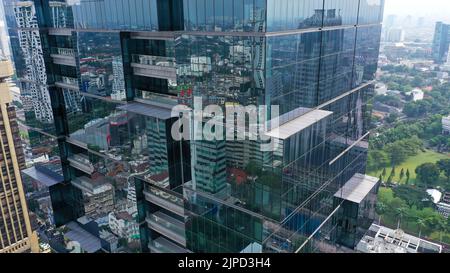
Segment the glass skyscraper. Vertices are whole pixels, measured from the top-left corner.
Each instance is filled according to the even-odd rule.
[[[432,51],[433,59],[436,63],[441,64],[445,63],[446,61],[449,54],[450,40],[450,24],[446,24],[442,22],[437,22],[435,27],[435,31],[433,40]]]
[[[17,74],[22,93],[31,142],[38,146],[44,137],[54,142],[64,178],[47,182],[52,200],[55,225],[79,226],[91,230],[93,225],[135,245],[143,252],[336,252],[339,246],[354,248],[374,219],[378,180],[365,175],[372,98],[377,67],[384,0],[108,0],[24,1],[4,0]],[[201,98],[202,107],[217,105],[223,109],[229,106],[267,106],[269,110],[279,105],[279,117],[266,113],[267,121],[279,121],[261,133],[278,146],[270,152],[261,148],[268,141],[251,139],[224,140],[218,139],[174,139],[170,133],[179,118],[171,112],[175,105],[194,106],[194,97]],[[122,229],[110,219],[126,219],[128,227]],[[207,124],[211,117],[203,115],[199,125]],[[191,132],[194,122],[184,129]]]

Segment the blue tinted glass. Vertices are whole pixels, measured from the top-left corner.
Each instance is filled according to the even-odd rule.
[[[349,25],[355,25],[357,22],[358,10],[359,0],[325,0],[324,21],[324,26]]]
[[[233,0],[234,10],[234,15],[233,13],[234,21],[234,30],[237,31],[243,31],[244,17],[244,0]]]
[[[140,11],[141,13],[141,9],[137,9],[136,4],[137,0],[128,0],[130,13],[130,20],[129,20],[131,25],[131,29],[136,29],[137,27],[137,19],[139,16]]]
[[[124,29],[153,30],[157,30],[158,25],[157,6],[157,0],[107,0],[101,1],[81,0],[73,4],[69,4],[73,11],[74,23],[76,28],[91,29],[115,29],[119,30]]]
[[[144,1],[145,0],[136,0],[136,27],[139,29],[145,29],[144,15],[145,16],[150,16],[150,13],[143,13]]]
[[[267,0],[267,31],[274,31],[294,29],[302,29],[322,26],[323,12],[323,7],[324,3],[323,0]]]
[[[317,82],[319,73],[320,57],[320,49],[322,33],[319,32],[306,33],[286,36],[272,37],[268,39],[267,66],[267,92],[271,98],[272,104],[280,106],[280,110],[282,114],[286,113],[300,107],[312,107],[317,105]]]
[[[151,22],[151,30],[157,30],[159,26],[158,21],[158,15],[157,4],[157,0],[150,0]]]
[[[364,24],[381,23],[381,22],[383,18],[383,12],[384,0],[361,0],[360,2],[360,6],[358,22],[360,24]]]
[[[215,0],[214,2],[215,18],[215,22],[216,30],[222,31],[224,28],[224,1],[226,0]]]
[[[189,13],[188,19],[189,17],[189,30],[198,30],[197,13],[197,0],[188,0],[188,5]]]
[[[254,18],[254,4],[253,0],[244,0],[244,12],[243,25],[244,31],[251,31],[253,30]]]
[[[214,1],[207,0],[206,2],[205,0],[205,14],[206,26],[205,30],[209,31],[213,31],[215,26],[215,18]]]
[[[225,0],[224,3],[223,13],[224,19],[224,25],[223,23],[224,29],[222,29],[228,31],[234,29],[233,6],[233,1],[231,0]]]
[[[81,79],[81,91],[99,96],[107,97],[116,100],[126,100],[123,68],[122,53],[120,43],[120,35],[117,33],[78,32],[78,39],[79,68]]]
[[[197,7],[198,25],[198,29],[201,30],[206,30],[206,0],[197,0]]]
[[[354,77],[354,86],[359,86],[361,83],[369,81],[374,80],[377,67],[380,41],[381,25],[376,26],[360,27],[357,28],[357,36],[355,56]]]

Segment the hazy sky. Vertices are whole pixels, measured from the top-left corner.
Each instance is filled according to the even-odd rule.
[[[386,0],[385,7],[385,14],[387,15],[391,14],[406,15],[434,16],[446,18],[450,17],[450,0]]]

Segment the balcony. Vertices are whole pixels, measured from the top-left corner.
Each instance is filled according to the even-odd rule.
[[[150,214],[149,214],[146,220],[149,228],[156,231],[162,235],[172,240],[181,245],[186,246],[185,224],[182,222],[174,218],[167,215],[160,211]]]
[[[158,237],[157,239],[151,241],[148,245],[148,246],[152,253],[191,253],[190,251],[177,245],[162,237]]]
[[[88,196],[90,196],[102,194],[107,194],[112,192],[113,188],[111,184],[107,183],[107,181],[102,177],[94,179],[84,176],[80,176],[82,177],[77,177],[71,180],[72,185],[79,189]],[[112,199],[112,195],[110,195],[111,197],[111,201]]]
[[[150,190],[146,190],[144,191],[145,199],[149,202],[170,211],[178,215],[183,217],[185,216],[184,205],[183,199],[170,194],[152,187]]]
[[[52,48],[52,54],[55,55],[59,55],[67,57],[75,57],[75,53],[74,49],[70,48]]]
[[[265,135],[280,140],[286,140],[306,129],[316,124],[327,121],[327,118],[333,114],[333,112],[322,110],[313,109],[305,108],[298,108],[294,110],[281,116],[276,118],[269,122],[269,130]]]
[[[351,179],[346,182],[344,186],[335,193],[334,197],[343,200],[348,201],[352,203],[358,204],[362,204],[363,202],[370,193],[374,194],[375,189],[379,186],[379,178],[373,177],[367,175],[356,173]]]
[[[71,66],[76,66],[75,55],[75,50],[71,48],[62,48],[56,47],[51,49],[51,57],[53,58],[53,62],[56,64]]]
[[[176,64],[174,58],[155,56],[133,54],[131,66],[133,67],[134,74],[137,75],[147,77],[165,79],[173,81],[176,81]]]
[[[55,85],[61,88],[62,88],[79,91],[78,79],[76,78],[61,76],[56,79]]]
[[[71,166],[90,175],[94,173],[95,170],[94,167],[87,156],[85,155],[80,154],[76,154],[69,157],[68,158],[68,162],[69,160]]]
[[[147,103],[163,107],[166,107],[171,109],[179,104],[179,101],[177,96],[166,95],[162,95],[154,93],[150,91],[136,89],[136,96],[135,100],[142,103]]]

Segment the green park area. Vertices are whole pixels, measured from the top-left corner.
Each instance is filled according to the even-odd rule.
[[[444,218],[433,208],[427,204],[423,203],[424,193],[413,186],[400,186],[397,188],[380,188],[377,207],[377,213],[382,216],[378,220],[382,225],[390,227],[394,229],[398,227],[411,234],[427,239],[448,244],[450,244],[450,221]]]
[[[408,169],[410,172],[410,177],[409,184],[414,184],[416,179],[416,173],[415,171],[417,167],[425,163],[435,163],[443,159],[450,159],[450,154],[443,154],[435,152],[431,150],[427,150],[423,151],[419,151],[417,155],[409,157],[406,161],[402,163],[395,167],[396,172],[394,178],[391,180],[395,183],[396,182],[402,184],[406,183],[406,176],[404,176],[400,179],[402,168],[405,173]],[[383,169],[373,171],[368,174],[375,177],[379,177],[383,174]],[[387,176],[391,173],[392,168],[386,168]]]

